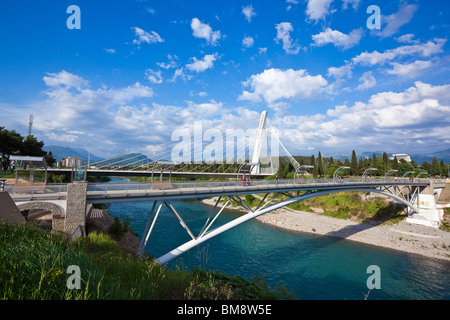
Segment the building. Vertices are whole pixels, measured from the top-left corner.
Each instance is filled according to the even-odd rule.
[[[411,159],[409,155],[405,154],[394,154],[388,159],[392,160],[396,157],[398,161],[402,160],[402,159],[406,161],[407,162],[411,162]]]
[[[74,156],[69,156],[71,157],[67,157],[62,160],[61,165],[67,167],[81,167],[81,158]]]

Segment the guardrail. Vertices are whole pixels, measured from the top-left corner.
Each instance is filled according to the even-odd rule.
[[[158,191],[164,194],[165,192],[178,193],[188,192],[199,193],[215,191],[224,191],[250,189],[255,190],[271,189],[296,187],[305,186],[315,186],[319,187],[330,186],[339,186],[343,185],[348,186],[364,184],[369,185],[378,185],[382,184],[395,185],[399,185],[411,183],[418,183],[429,184],[430,179],[412,179],[406,178],[392,179],[356,178],[354,179],[343,179],[339,180],[333,179],[300,179],[268,180],[238,181],[234,180],[230,181],[207,181],[183,182],[175,183],[171,182],[159,183],[115,183],[93,184],[88,185],[88,191],[99,191],[99,194],[104,193],[105,195],[110,191],[121,191],[125,193],[125,196],[136,191],[144,191],[153,192]]]
[[[39,200],[56,199],[54,198],[60,199],[65,197],[67,192],[67,184],[50,185],[34,185],[30,184],[25,186],[24,185],[16,186],[5,186],[4,191],[8,192],[16,200],[30,200],[39,199]]]
[[[158,182],[148,183],[100,183],[88,184],[88,191],[92,196],[97,195],[106,197],[114,193],[126,196],[138,193],[142,195],[142,193],[161,194],[206,193],[224,191],[222,192],[253,190],[260,190],[263,192],[268,189],[276,189],[304,187],[354,186],[355,185],[388,185],[421,184],[426,185],[430,183],[430,179],[390,178],[363,178],[333,179],[299,179],[238,181],[234,180],[222,181],[170,182],[166,181],[163,183]],[[62,199],[66,197],[67,191],[67,184],[59,184],[57,185],[33,186],[5,186],[3,190],[9,192],[16,201],[37,200]],[[439,180],[433,180],[437,182],[443,182]]]

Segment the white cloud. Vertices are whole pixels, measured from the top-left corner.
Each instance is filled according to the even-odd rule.
[[[351,78],[352,74],[352,70],[353,66],[350,64],[346,64],[340,67],[329,67],[328,69],[327,76],[331,76],[337,79],[346,78]]]
[[[185,82],[187,80],[191,80],[192,76],[188,75],[184,72],[184,68],[182,67],[180,68],[175,70],[174,74],[171,80],[168,81],[173,82],[174,82],[179,78],[180,78]]]
[[[306,16],[307,14],[308,19],[317,21],[318,20],[324,19],[327,15],[333,12],[330,8],[330,6],[333,1],[334,0],[308,0],[306,11]]]
[[[216,115],[222,109],[223,105],[223,103],[219,102],[214,101],[216,100],[212,100],[208,103],[203,103],[197,104],[191,101],[186,101],[188,105],[189,109],[187,110],[193,114],[202,114],[203,117],[207,117]]]
[[[85,80],[81,77],[68,72],[64,70],[60,71],[62,72],[56,73],[47,73],[47,76],[44,76],[43,79],[46,85],[50,87],[57,87],[64,86],[68,88],[75,88],[80,89],[89,85],[88,81]]]
[[[378,64],[383,64],[387,62],[391,61],[399,57],[413,55],[418,55],[424,57],[428,57],[435,54],[442,52],[442,48],[448,39],[437,38],[422,44],[409,45],[387,50],[382,53],[375,51],[368,53],[367,51],[360,54],[352,59],[352,63],[372,66]]]
[[[95,145],[91,150],[95,148],[98,152],[109,152],[107,142],[112,139],[125,140],[126,134],[121,123],[116,123],[114,119],[116,111],[125,104],[144,98],[151,98],[154,94],[152,89],[139,83],[124,87],[116,88],[109,88],[105,86],[97,88],[91,88],[88,81],[81,76],[64,71],[56,73],[49,73],[44,76],[43,80],[47,87],[43,92],[45,99],[30,104],[27,108],[27,112],[38,115],[35,120],[34,127],[35,134],[47,137],[46,144],[61,142],[74,143],[74,147],[85,147]]]
[[[373,75],[371,71],[370,71],[363,73],[359,80],[360,84],[355,88],[358,90],[364,90],[375,86],[376,84],[376,80]]]
[[[178,56],[174,55],[168,54],[168,58],[169,62],[168,63],[160,62],[155,63],[160,67],[164,69],[176,68],[177,64],[175,60],[179,59],[178,58]]]
[[[116,49],[111,49],[113,48],[107,49],[106,48],[104,49],[107,53],[114,54],[116,51]]]
[[[189,70],[198,72],[202,72],[213,67],[214,61],[218,60],[217,59],[218,54],[216,52],[215,54],[205,55],[203,59],[198,61],[196,57],[190,58],[194,61],[191,63],[186,65],[186,66]]]
[[[343,0],[343,2],[342,6],[343,10],[346,10],[348,7],[348,5],[351,5],[354,10],[357,10],[359,6],[359,4],[361,0]]]
[[[220,31],[213,31],[211,27],[207,24],[203,23],[197,18],[193,18],[191,22],[191,29],[192,27],[194,37],[198,38],[202,38],[206,40],[208,44],[213,45],[217,45],[218,41],[221,37]]]
[[[161,73],[162,74],[161,70],[156,71],[151,69],[147,69],[145,72],[145,78],[151,82],[155,84],[161,84],[163,81],[162,77]]]
[[[336,152],[349,151],[353,149],[363,151],[380,149],[389,152],[416,150],[418,140],[423,141],[429,151],[435,151],[441,149],[443,144],[448,143],[448,133],[450,129],[450,85],[435,86],[421,82],[415,82],[414,86],[399,92],[382,92],[372,95],[367,102],[357,101],[352,106],[338,105],[324,113],[308,116],[286,116],[271,118],[271,124],[279,129],[285,145],[290,152],[306,151],[308,147],[312,147],[316,150],[330,150]]]
[[[413,62],[408,64],[402,64],[394,62],[390,64],[394,67],[393,68],[392,70],[387,70],[387,73],[392,75],[396,75],[402,77],[409,78],[413,78],[421,74],[427,69],[431,68],[434,64],[430,61],[417,60]]]
[[[408,4],[408,5],[404,4],[399,7],[398,12],[385,17],[383,15],[381,21],[387,24],[381,28],[379,35],[383,38],[391,36],[399,31],[400,27],[410,22],[414,15],[417,9],[417,5]]]
[[[161,42],[164,42],[164,39],[161,38],[159,34],[154,31],[150,31],[152,32],[150,33],[138,27],[135,27],[131,29],[133,29],[135,33],[136,38],[133,41],[133,43],[139,46],[140,44],[144,42],[149,44]]]
[[[254,43],[254,41],[253,37],[249,36],[245,36],[243,40],[242,39],[242,44],[243,46],[248,48],[253,47]]]
[[[252,88],[254,92],[243,91],[239,98],[240,100],[261,101],[262,97],[266,102],[271,103],[280,99],[294,99],[317,98],[320,94],[324,92],[328,83],[321,75],[313,76],[309,75],[305,70],[297,70],[289,69],[285,70],[275,69],[271,68],[259,74],[253,75],[244,83],[244,85]]]
[[[276,25],[277,35],[278,36],[274,39],[278,43],[280,40],[283,44],[283,48],[287,54],[296,54],[298,53],[300,49],[300,44],[299,46],[297,42],[292,42],[292,40],[290,34],[293,30],[291,23],[287,22],[283,22],[281,23]]]
[[[242,7],[242,12],[245,16],[248,22],[250,23],[252,18],[252,17],[256,16],[256,14],[252,5],[247,5],[249,6]]]
[[[336,30],[332,30],[331,28],[326,28],[326,30],[318,34],[312,36],[315,46],[322,46],[326,45],[330,43],[343,50],[348,49],[358,44],[363,34],[363,29],[361,28],[352,30],[348,35]]]
[[[405,34],[399,37],[395,38],[399,43],[414,43],[416,44],[421,42],[418,40],[413,40],[412,38],[416,37],[415,36],[414,34]]]

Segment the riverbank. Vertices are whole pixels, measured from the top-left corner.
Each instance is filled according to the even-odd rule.
[[[291,231],[300,232],[333,237],[349,240],[405,252],[450,261],[450,233],[439,229],[412,224],[407,223],[404,219],[395,223],[372,224],[359,222],[346,219],[340,219],[327,216],[312,212],[308,212],[295,210],[285,207],[258,217],[256,219],[264,223]],[[204,204],[211,205],[215,204],[215,198],[201,200]],[[230,208],[245,211],[240,208]],[[221,202],[218,207],[223,205]]]

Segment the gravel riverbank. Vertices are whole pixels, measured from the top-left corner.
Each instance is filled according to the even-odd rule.
[[[258,217],[255,219],[267,224],[292,231],[309,233],[340,238],[406,252],[434,258],[442,259],[450,261],[450,233],[439,229],[408,223],[404,220],[394,224],[385,224],[374,225],[366,223],[360,223],[355,221],[335,218],[322,215],[315,213],[293,210],[289,208],[283,208]],[[210,205],[215,205],[215,199],[204,199],[203,203]]]

